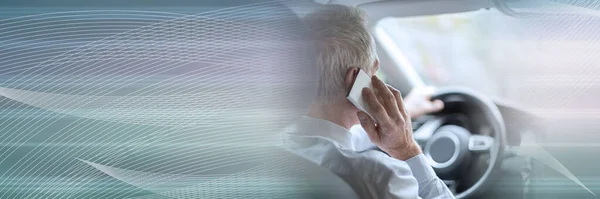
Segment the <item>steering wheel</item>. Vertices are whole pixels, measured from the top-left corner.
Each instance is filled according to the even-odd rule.
[[[456,194],[456,198],[468,198],[479,194],[490,180],[493,171],[498,168],[502,160],[506,137],[504,121],[499,110],[493,102],[485,96],[466,88],[454,87],[441,88],[431,99],[441,99],[445,105],[445,109],[423,124],[414,132],[414,138],[423,149],[424,154],[439,177],[447,182],[460,183],[465,180],[465,176],[474,175],[474,179],[467,183],[473,185]],[[483,174],[474,171],[475,158],[489,155],[489,160]],[[478,125],[473,125],[474,121]]]

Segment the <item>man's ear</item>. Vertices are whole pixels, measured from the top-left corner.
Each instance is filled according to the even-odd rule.
[[[345,86],[347,89],[349,91],[360,70],[360,69],[356,67],[352,67],[348,69],[345,78]]]
[[[377,58],[374,62],[371,73],[371,75],[375,75],[379,69],[380,65],[380,63],[378,59]]]

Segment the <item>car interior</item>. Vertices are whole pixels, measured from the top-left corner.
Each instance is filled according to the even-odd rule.
[[[427,24],[427,20],[441,20],[445,17],[454,16],[462,21],[493,14],[495,18],[508,18],[528,14],[544,12],[543,6],[532,8],[528,1],[494,1],[460,0],[455,1],[433,0],[420,1],[372,0],[314,0],[318,4],[341,4],[359,7],[366,11],[369,17],[370,30],[376,41],[381,65],[380,73],[389,84],[399,89],[403,94],[407,93],[414,87],[425,86],[433,84],[439,88],[433,99],[440,99],[445,102],[445,109],[440,113],[424,116],[413,121],[414,135],[437,174],[458,198],[537,198],[560,197],[540,190],[546,190],[548,185],[540,185],[536,183],[556,174],[543,163],[530,156],[520,155],[517,151],[522,142],[543,142],[547,135],[555,132],[548,128],[549,119],[534,113],[526,105],[485,92],[488,87],[479,87],[475,84],[438,84],[428,78],[418,64],[419,59],[409,59],[409,56],[422,57],[424,51],[406,52],[408,48],[421,47],[417,45],[402,45],[413,38],[420,39],[416,34],[431,34],[426,31],[439,30],[434,28],[427,29],[421,26],[444,26],[444,22]],[[462,35],[450,33],[441,33],[442,36],[423,37],[422,40],[435,39],[429,47],[441,49],[443,40],[460,40]],[[434,50],[424,52],[443,57],[441,53],[452,54],[445,51]],[[578,197],[591,197],[584,190]],[[418,31],[411,32],[397,29],[413,28]],[[456,25],[445,30],[458,32]],[[451,50],[458,50],[458,45],[449,44]],[[482,84],[484,80],[472,80]]]

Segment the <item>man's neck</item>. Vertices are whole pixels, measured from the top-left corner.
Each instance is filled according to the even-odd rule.
[[[349,129],[356,123],[355,121],[357,116],[353,111],[349,110],[342,105],[334,103],[328,104],[315,103],[311,107],[309,114],[309,116],[329,121],[338,125],[344,128]]]

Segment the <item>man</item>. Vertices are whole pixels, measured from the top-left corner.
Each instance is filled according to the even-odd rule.
[[[380,66],[376,53],[374,41],[367,29],[364,13],[360,9],[337,5],[332,5],[306,16],[306,22],[316,39],[318,66],[321,73],[318,97],[307,116],[287,130],[287,142],[293,151],[327,168],[342,178],[359,194],[360,198],[454,198],[452,194],[428,164],[420,148],[413,139],[410,115],[413,117],[442,109],[444,105],[439,101],[431,102],[428,98],[429,94],[419,91],[409,94],[405,103],[397,90],[385,84],[374,75]],[[371,76],[375,90],[365,89],[361,92],[375,121],[351,104],[345,97],[357,73],[362,69]],[[352,132],[348,129],[359,123],[366,133]],[[375,144],[380,150],[372,149]]]

